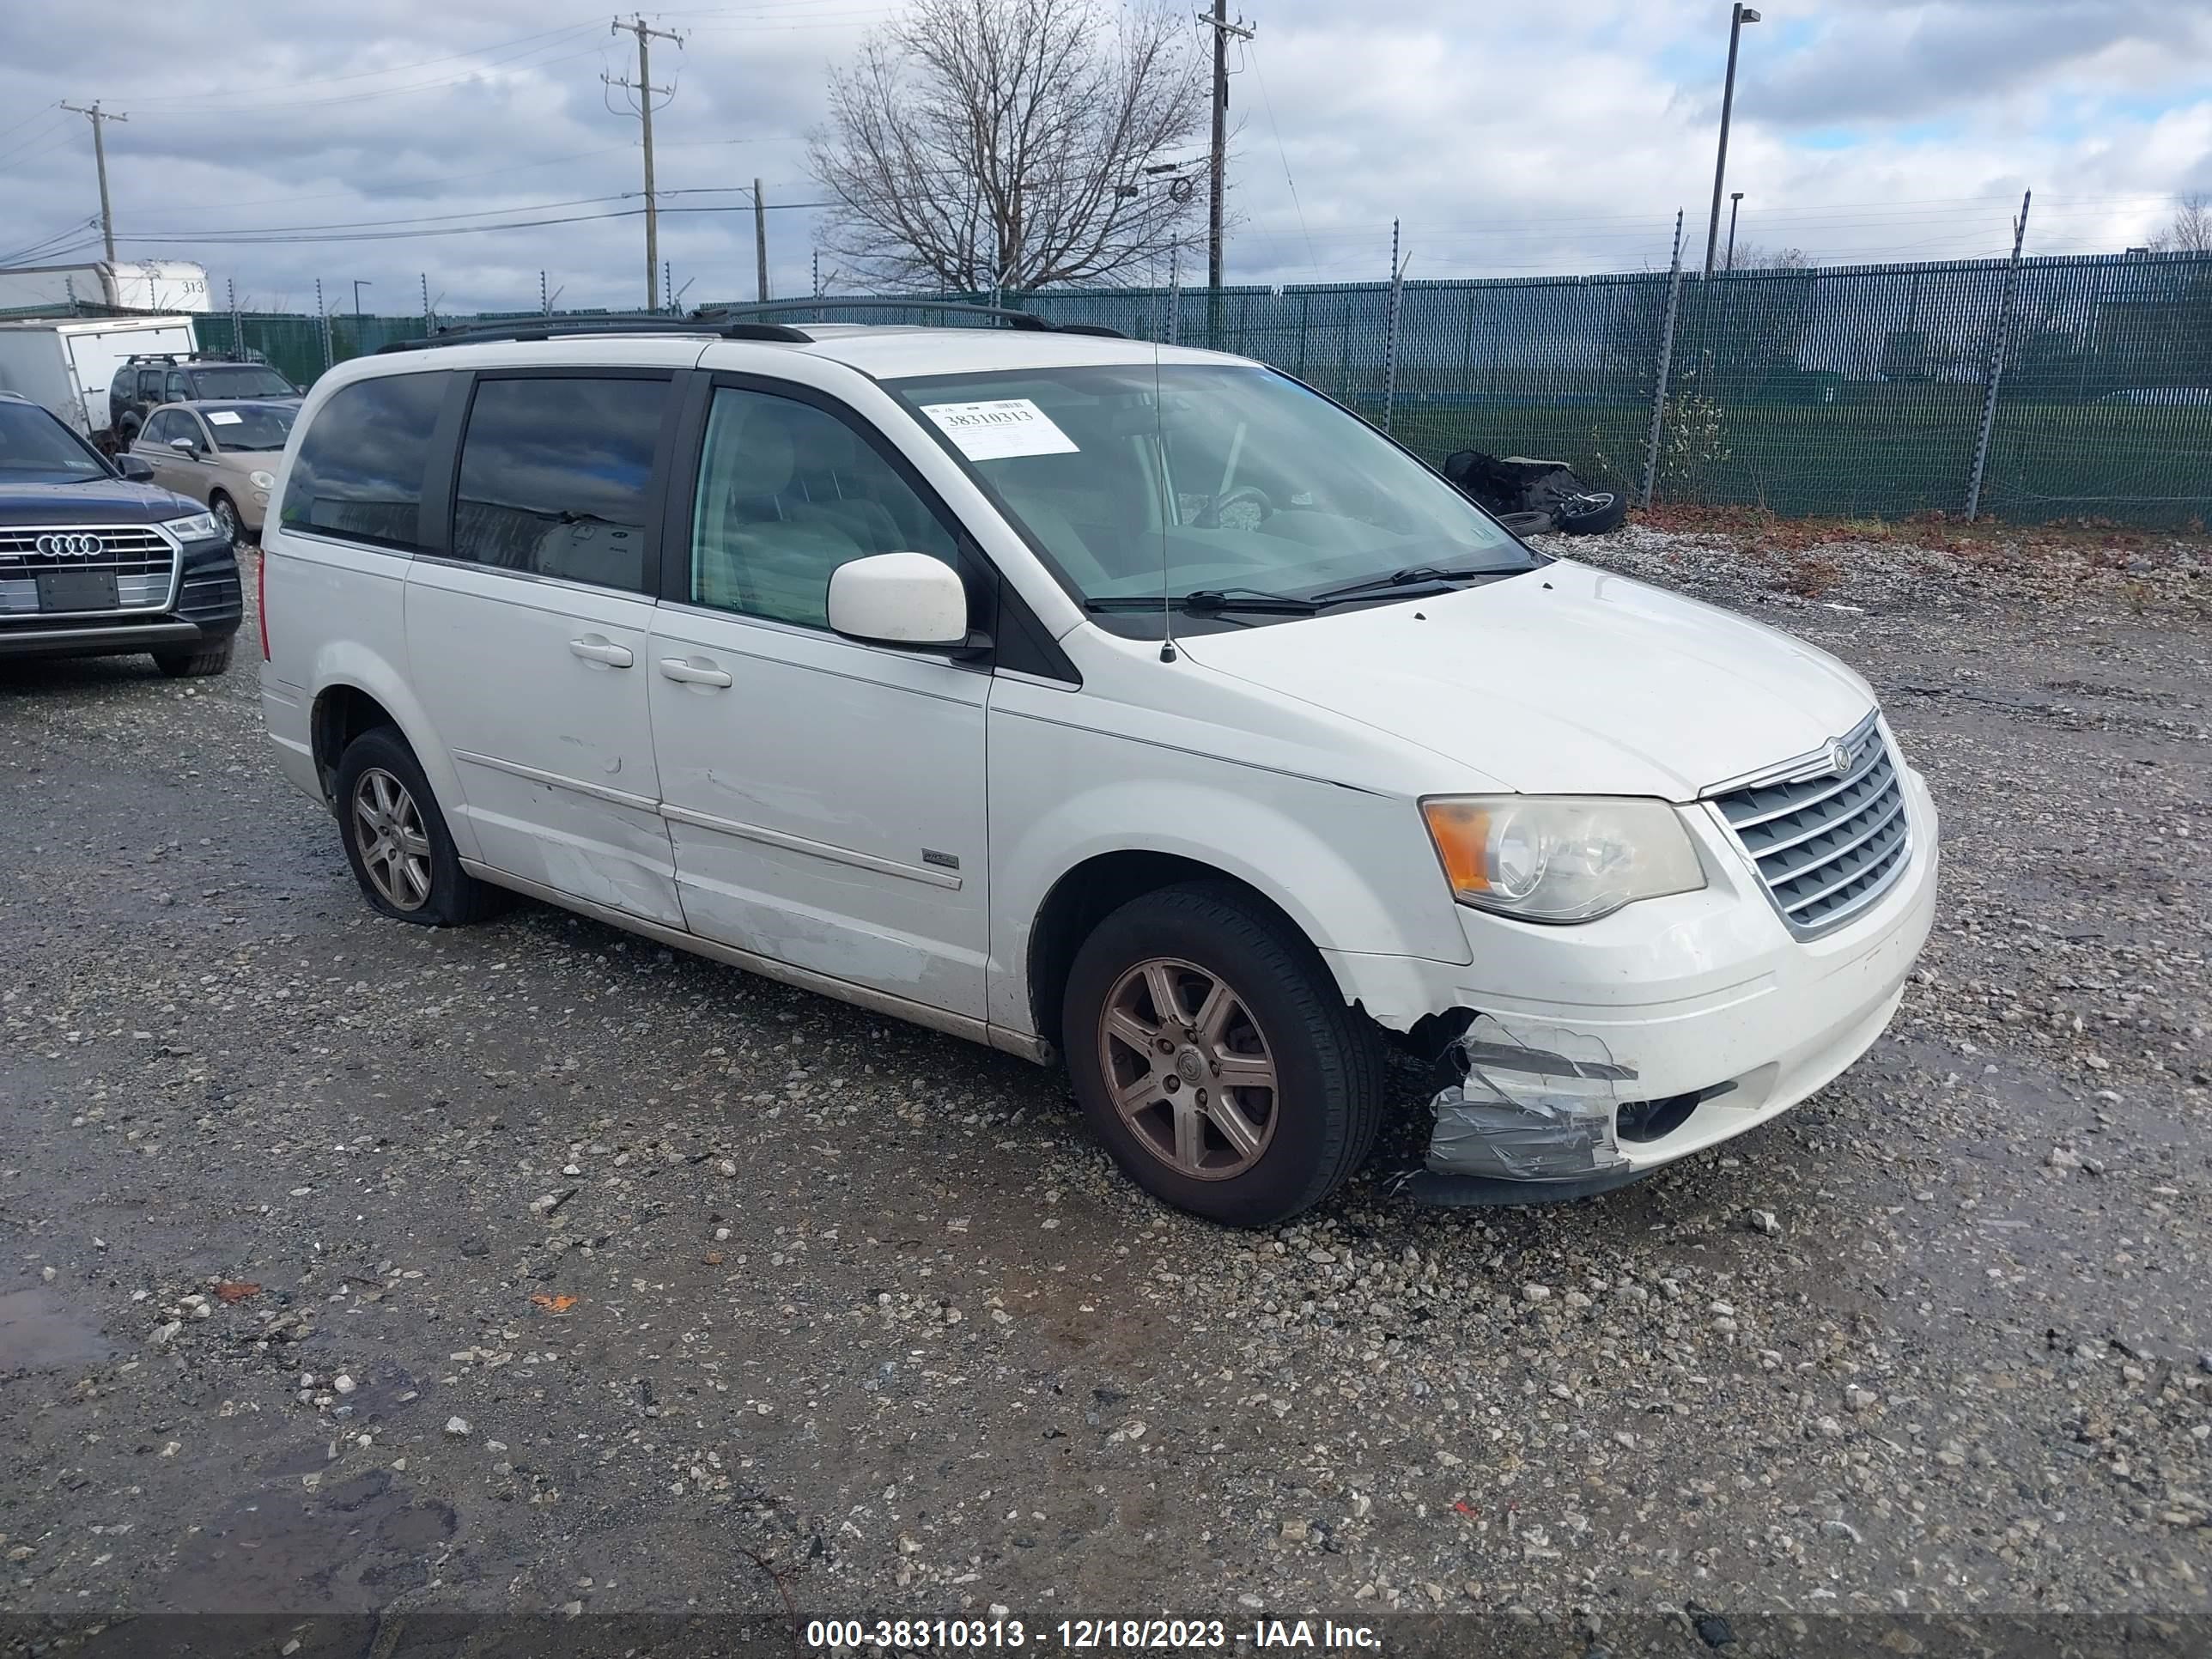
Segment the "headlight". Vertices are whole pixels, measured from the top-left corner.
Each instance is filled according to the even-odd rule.
[[[222,533],[213,516],[207,513],[165,520],[165,527],[179,540],[187,542],[217,538]]]
[[[1634,901],[1703,889],[1707,884],[1694,847],[1675,809],[1661,800],[1623,798],[1504,797],[1434,798],[1422,802],[1423,815],[1455,896],[1464,902],[1537,922],[1578,922],[1598,919]]]
[[[272,489],[275,482],[273,473],[264,470],[254,470],[249,473],[249,481],[254,488],[264,490]]]

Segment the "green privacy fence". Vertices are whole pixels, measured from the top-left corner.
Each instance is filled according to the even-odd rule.
[[[1893,516],[1969,510],[2025,522],[2078,517],[2180,527],[2212,519],[2212,255],[2124,255],[1723,273],[1670,273],[1301,287],[1038,292],[1009,300],[1050,320],[1106,325],[1139,339],[1218,348],[1275,364],[1345,402],[1433,460],[1459,448],[1562,459],[1641,501],[1762,506],[1785,515]],[[303,383],[331,362],[428,332],[422,318],[241,315],[215,313],[201,319],[208,346],[251,348]],[[839,322],[946,322],[889,297],[877,306],[818,313]],[[776,318],[805,322],[817,313],[804,298],[779,303]]]

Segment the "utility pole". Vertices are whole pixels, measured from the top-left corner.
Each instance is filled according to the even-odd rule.
[[[90,119],[94,137],[100,204],[100,218],[106,261],[112,264],[116,258],[116,253],[104,148],[104,124],[112,121],[128,122],[127,115],[103,111],[96,99],[88,108],[62,103],[63,109],[85,115]]]
[[[1249,40],[1256,31],[1240,18],[1234,24],[1228,20],[1225,0],[1214,0],[1212,12],[1198,14],[1198,21],[1212,30],[1212,93],[1211,123],[1208,282],[1212,293],[1209,306],[1209,344],[1218,347],[1220,331],[1220,290],[1223,282],[1225,118],[1229,97],[1226,49],[1230,37]]]
[[[765,223],[765,210],[761,180],[757,177],[753,182],[753,200],[757,252],[757,300],[765,302],[769,297]]]
[[[681,34],[655,30],[645,24],[641,15],[627,26],[617,20],[611,23],[611,33],[630,32],[635,36],[638,57],[637,82],[601,76],[605,84],[635,93],[641,127],[645,212],[646,309],[657,311],[660,276],[657,237],[657,204],[653,170],[653,100],[656,95],[672,96],[673,88],[652,86],[649,68],[649,41],[656,38],[682,46]]]
[[[1726,156],[1741,30],[1744,24],[1761,21],[1761,13],[1738,2],[1732,8],[1731,26],[1707,246],[1703,275],[1709,279],[1713,271],[1718,240],[1718,215],[1724,179]]]
[[[1733,270],[1733,251],[1736,228],[1738,210],[1745,192],[1740,191],[1729,192],[1731,204],[1727,245],[1723,269],[1729,271]]]

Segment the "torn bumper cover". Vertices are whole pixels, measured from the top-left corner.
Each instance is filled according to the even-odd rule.
[[[1490,1015],[1481,1015],[1454,1042],[1448,1054],[1465,1069],[1462,1080],[1439,1091],[1431,1100],[1436,1122],[1426,1159],[1426,1171],[1436,1176],[1525,1183],[1563,1183],[1579,1192],[1618,1183],[1636,1173],[1619,1148],[1616,1128],[1617,1084],[1635,1079],[1635,1071],[1616,1064],[1605,1044],[1595,1037],[1556,1027],[1530,1026],[1510,1030]]]

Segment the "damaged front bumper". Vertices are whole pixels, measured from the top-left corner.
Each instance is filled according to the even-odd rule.
[[[1473,967],[1433,964],[1428,1011],[1457,1010],[1467,1023],[1445,1051],[1447,1084],[1431,1098],[1433,1126],[1425,1162],[1393,1183],[1402,1195],[1443,1205],[1549,1202],[1599,1194],[1765,1123],[1815,1092],[1862,1056],[1886,1028],[1932,923],[1937,866],[1936,813],[1923,782],[1906,774],[1915,845],[1909,866],[1885,902],[1850,926],[1810,942],[1789,936],[1759,893],[1721,877],[1707,891],[1632,907],[1588,927],[1540,929],[1468,913]]]

